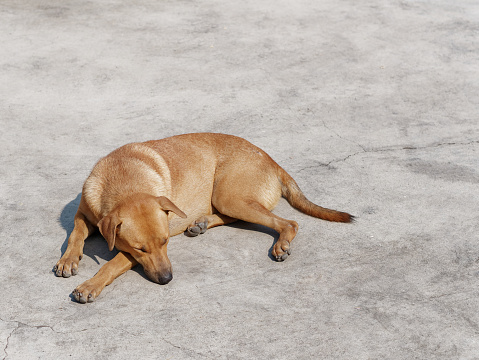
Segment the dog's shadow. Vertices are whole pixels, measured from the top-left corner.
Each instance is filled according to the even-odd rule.
[[[97,264],[101,264],[98,259],[100,258],[107,261],[111,260],[118,252],[116,249],[109,251],[107,244],[104,240],[99,231],[95,231],[92,235],[89,236],[85,242],[83,253],[85,255],[93,259]],[[62,256],[65,252],[68,245],[68,240],[74,228],[74,218],[79,206],[81,197],[81,193],[79,193],[76,198],[68,203],[63,209],[59,218],[60,223],[66,232],[66,237],[61,248]]]
[[[272,255],[272,251],[274,246],[280,235],[273,229],[266,226],[247,222],[243,221],[237,221],[226,226],[234,228],[239,229],[257,232],[261,232],[269,235],[273,238],[273,242],[270,248],[269,247],[268,255],[271,260],[276,262],[276,258]]]
[[[84,256],[87,256],[94,260],[97,264],[100,264],[99,258],[108,261],[114,258],[118,252],[115,248],[112,252],[109,250],[106,242],[98,231],[96,231],[85,241],[84,250]],[[58,220],[66,232],[66,237],[61,248],[62,255],[64,254],[67,248],[69,238],[74,228],[74,218],[80,203],[81,193],[79,193],[76,198],[68,203],[63,209]],[[275,261],[275,259],[272,255],[272,249],[279,236],[279,234],[274,230],[265,226],[241,221],[239,221],[226,225],[229,227],[245,230],[265,233],[273,237],[273,242],[268,252],[268,254],[271,260]],[[134,268],[141,275],[146,278],[146,276],[140,266]]]

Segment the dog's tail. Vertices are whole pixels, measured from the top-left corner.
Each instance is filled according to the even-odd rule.
[[[324,208],[313,203],[307,199],[293,178],[283,169],[279,166],[280,170],[279,175],[282,187],[282,196],[287,199],[291,206],[308,215],[328,221],[349,223],[354,221],[354,216],[344,212]]]

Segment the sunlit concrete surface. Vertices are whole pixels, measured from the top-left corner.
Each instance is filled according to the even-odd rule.
[[[204,0],[60,1],[2,0],[0,8],[0,359],[479,359],[479,5],[477,1],[282,0],[228,1]],[[99,234],[87,241],[78,276],[57,279],[51,270],[66,248],[83,183],[97,160],[124,143],[161,138],[182,133],[207,131],[240,135],[264,149],[294,177],[309,198],[320,205],[356,214],[356,224],[332,224],[299,213],[282,200],[275,213],[298,222],[301,230],[292,244],[292,255],[283,263],[274,262],[268,255],[277,234],[266,228],[243,223],[213,229],[195,239],[181,235],[172,239],[168,248],[175,279],[164,287],[148,281],[140,267],[126,273],[105,289],[94,304],[77,304],[70,295],[75,286],[92,277],[113,255]]]

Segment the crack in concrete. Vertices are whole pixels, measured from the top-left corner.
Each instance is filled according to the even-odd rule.
[[[31,325],[20,321],[14,320],[5,320],[0,317],[0,321],[5,322],[12,323],[16,323],[15,329],[12,329],[6,339],[6,343],[3,350],[4,354],[2,360],[6,360],[8,357],[8,348],[10,344],[10,339],[19,328],[24,327],[32,328],[36,329],[47,328],[53,332],[57,334],[66,334],[63,332],[55,331],[54,326],[46,325]],[[171,346],[196,357],[200,356],[204,358],[211,358],[206,355],[188,348],[184,348],[173,343],[165,339],[162,340]],[[137,334],[132,333],[124,329],[123,331],[132,335],[137,336]],[[79,331],[85,331],[90,329],[83,329]]]
[[[466,146],[474,144],[479,144],[479,140],[475,140],[463,143],[459,142],[449,142],[439,143],[422,146],[403,146],[389,147],[374,149],[365,149],[363,146],[345,138],[344,140],[352,142],[356,144],[362,148],[362,151],[357,152],[340,159],[336,159],[332,160],[327,163],[320,165],[323,166],[329,166],[334,163],[343,162],[347,160],[352,157],[365,153],[371,153],[388,152],[410,150],[419,150],[436,148],[450,146]]]
[[[14,327],[7,337],[6,342],[6,343],[3,350],[4,354],[4,356],[1,360],[6,360],[8,356],[8,348],[10,344],[10,339],[17,330],[22,327],[34,328],[37,329],[44,328],[48,328],[54,332],[57,333],[53,328],[52,326],[46,325],[31,325],[24,323],[20,321],[12,320],[5,320],[1,318],[0,319],[3,322],[16,323],[15,329]]]
[[[18,329],[18,325],[16,328],[11,331],[6,340],[6,344],[3,350],[4,354],[4,356],[2,360],[5,360],[8,356],[8,351],[7,351],[9,344],[10,338],[14,332]]]
[[[208,356],[193,350],[184,348],[180,346],[173,344],[172,342],[165,339],[163,339],[163,341],[171,346],[189,354],[189,355],[194,354],[192,355],[198,356],[198,355],[204,358],[210,358]]]
[[[479,144],[479,140],[473,140],[465,143],[451,142],[444,142],[422,146],[401,146],[389,147],[374,149],[368,149],[360,143],[342,136],[335,130],[329,126],[327,124],[325,120],[321,119],[324,128],[325,128],[332,133],[338,138],[345,141],[352,143],[357,146],[362,150],[347,156],[343,158],[338,159],[334,159],[326,163],[319,163],[319,166],[323,166],[327,167],[334,163],[343,162],[353,157],[363,153],[372,153],[403,150],[418,150],[431,148],[435,148],[447,146],[457,146],[464,145]],[[300,169],[299,172],[309,168],[313,168],[317,166],[311,166]],[[311,112],[316,115],[315,112],[310,109],[307,109]]]
[[[331,128],[327,125],[324,119],[322,119],[323,126],[328,130],[337,136],[339,139],[350,142],[361,148],[365,153],[366,151],[366,149],[362,145],[355,141],[351,140],[347,138],[342,137],[338,132]]]

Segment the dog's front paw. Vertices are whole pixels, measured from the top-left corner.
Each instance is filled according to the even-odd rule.
[[[208,221],[206,217],[201,217],[201,218],[197,220],[193,223],[189,225],[185,233],[186,233],[187,236],[193,237],[197,236],[206,232],[208,224]]]
[[[102,289],[98,289],[96,285],[91,281],[93,280],[88,280],[73,290],[72,295],[76,301],[77,301],[83,304],[93,302],[100,293]]]
[[[287,240],[283,240],[281,241],[277,241],[274,245],[272,251],[272,256],[279,262],[285,261],[287,257],[291,254],[290,244]]]
[[[57,263],[54,267],[53,270],[56,276],[68,278],[72,275],[77,275],[78,271],[78,266],[80,259],[81,261],[81,256],[73,256],[65,254]]]

